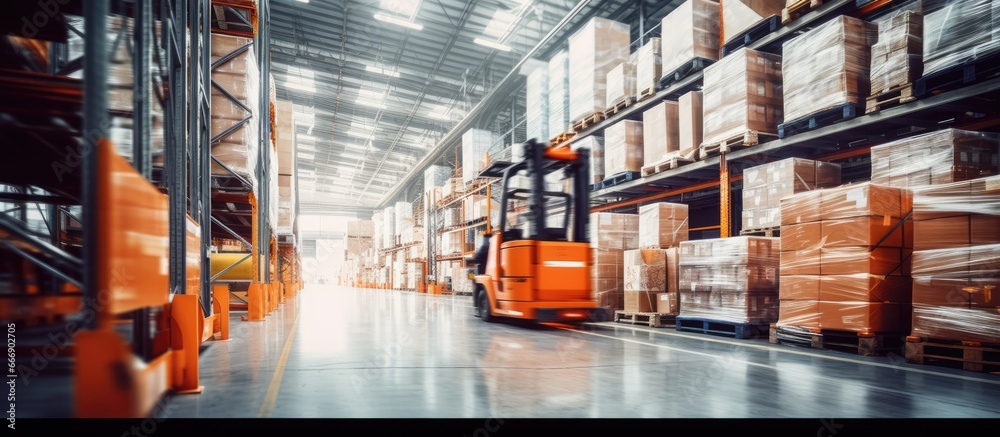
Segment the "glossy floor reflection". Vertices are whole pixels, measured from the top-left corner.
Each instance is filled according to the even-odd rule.
[[[906,364],[901,357],[868,357],[767,344],[766,339],[750,341],[612,324],[570,330],[499,323],[489,325],[472,316],[471,298],[313,285],[262,323],[243,322],[234,314],[232,341],[211,343],[201,355],[202,395],[171,396],[164,412],[171,417],[356,417],[360,418],[545,417],[651,418],[658,417],[1000,417],[1000,376]]]

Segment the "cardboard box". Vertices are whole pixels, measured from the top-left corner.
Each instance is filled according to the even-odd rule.
[[[777,125],[782,122],[782,97],[781,56],[743,48],[704,69],[703,133],[704,137],[702,144],[712,146],[749,131],[765,133],[777,133]]]
[[[607,87],[605,100],[606,104],[609,108],[627,98],[636,96],[636,73],[635,64],[631,62],[622,62],[610,70],[606,75],[606,81]]]
[[[636,61],[636,88],[638,92],[651,88],[656,89],[659,80],[662,76],[662,40],[658,36],[650,39],[647,43],[637,50],[635,55]]]
[[[664,74],[668,74],[697,57],[713,60],[719,59],[720,22],[718,2],[707,0],[687,0],[666,15],[661,22],[661,29],[671,29],[670,38],[664,41],[662,48],[663,69]]]
[[[666,254],[663,250],[653,249],[640,249],[624,251],[624,291],[649,291],[666,292]]]
[[[976,214],[971,216],[970,233],[970,245],[981,245],[996,244],[1000,243],[1000,216],[994,215],[980,215]]]
[[[997,314],[995,308],[986,309],[920,305],[913,304],[912,313],[912,328],[911,335],[916,337],[958,341],[975,341],[987,343],[995,343],[1000,342],[1000,336],[996,333],[1000,332],[1000,318]]]
[[[806,328],[818,328],[820,324],[820,317],[819,302],[814,300],[781,300],[779,305],[777,326],[805,327]]]
[[[642,122],[629,120],[622,120],[605,129],[605,174],[607,178],[627,171],[640,172],[644,162],[643,129]]]
[[[956,278],[968,278],[972,262],[970,246],[962,248],[954,248],[914,251],[912,257],[912,276],[932,276]],[[982,275],[988,277],[993,275]]]
[[[825,275],[821,277],[819,300],[838,302],[870,302],[907,303],[911,301],[912,282],[910,278],[902,276],[886,276],[862,274],[854,274],[852,275]]]
[[[590,231],[589,235],[592,248],[627,250],[639,248],[639,216],[635,214],[602,213],[592,213],[589,221]]]
[[[681,96],[678,100],[678,116],[679,150],[689,150],[697,148],[701,145],[703,138],[703,95],[701,91],[691,91]]]
[[[643,248],[667,248],[676,246],[688,239],[688,205],[660,202],[641,206],[639,210],[639,246]]]
[[[809,223],[790,224],[782,226],[780,234],[782,253],[812,249],[819,249],[824,244],[823,235],[823,222],[813,222]]]
[[[668,293],[657,293],[657,308],[656,312],[660,314],[679,314],[679,293],[675,292]]]
[[[1000,278],[947,278],[924,276],[915,276],[912,280],[912,301],[914,305],[940,306],[962,308],[977,308],[995,311],[1000,305]]]
[[[854,302],[830,302],[820,301],[818,305],[822,329],[856,332],[891,333],[908,331],[908,320],[904,319],[903,314],[908,312],[910,308],[909,304],[889,303]]]
[[[611,310],[623,310],[624,306],[624,292],[618,291],[607,291],[603,292],[598,292],[594,294],[599,307],[609,308]]]
[[[971,241],[971,216],[956,216],[926,220],[914,221],[914,250],[929,250],[969,246]]]
[[[827,248],[823,247],[821,251],[821,261],[820,274],[825,275],[848,275],[862,273],[877,275],[906,275],[910,273],[902,263],[904,255],[903,249],[893,248],[878,248],[873,251],[868,247],[845,247]]]
[[[864,183],[846,185],[841,187],[822,190],[820,219],[825,220],[831,220],[870,216],[887,216],[895,218],[902,218],[902,198],[900,189]]]
[[[877,244],[881,247],[892,247],[896,248],[905,247],[903,235],[906,223],[900,224],[900,220],[887,217],[858,217],[850,219],[822,221],[822,235],[823,247],[840,247],[863,246],[871,247]]]
[[[629,312],[640,312],[647,313],[656,311],[658,306],[657,293],[650,291],[624,291],[624,311]]]
[[[813,190],[815,191],[802,192],[780,201],[781,221],[782,226],[794,224],[817,222],[821,219],[821,211],[823,190]]]
[[[578,31],[568,38],[568,63],[569,116],[571,123],[580,120],[597,112],[602,112],[609,106],[606,101],[607,73],[621,63],[629,61],[630,47],[630,25],[612,21],[605,18],[595,17],[590,20]]]
[[[780,270],[782,276],[791,275],[817,275],[821,274],[821,249],[803,249],[795,251],[782,251],[780,257]]]
[[[776,15],[780,16],[782,10],[785,6],[785,0],[721,0],[723,42],[728,43],[741,34],[764,19]]]
[[[678,125],[679,121],[678,112],[678,102],[664,101],[643,112],[643,120],[642,125],[643,131],[642,138],[644,150],[643,154],[644,166],[652,165],[664,161],[668,153],[679,151],[679,134]]]
[[[787,275],[783,273],[779,285],[779,297],[784,305],[785,301],[798,300],[816,301],[820,299],[820,290],[821,276],[813,275]]]
[[[675,293],[679,291],[679,287],[680,269],[679,265],[680,253],[679,248],[675,247],[674,248],[666,249],[664,251],[666,258],[666,269],[667,291],[671,293]]]

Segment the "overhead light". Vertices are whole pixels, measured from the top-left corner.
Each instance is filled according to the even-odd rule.
[[[298,134],[297,137],[299,140],[308,141],[317,141],[317,138],[313,136],[306,134]]]
[[[308,5],[309,1],[309,0],[295,0],[302,3],[307,3]]]
[[[286,87],[297,90],[307,92],[315,93],[316,91],[315,86],[310,83],[299,82],[298,81],[294,82],[285,82]]]
[[[371,107],[379,109],[387,109],[386,105],[382,103],[364,99],[359,99],[354,102],[358,104]]]
[[[378,20],[408,28],[420,31],[424,28],[421,24],[412,22],[388,15],[380,13],[374,14],[374,18]]]
[[[398,72],[390,71],[385,69],[372,66],[368,66],[366,65],[365,69],[370,72],[377,73],[397,78],[401,76]]]
[[[363,151],[367,150],[367,145],[361,145],[350,143],[345,143],[344,146],[345,148]]]
[[[315,153],[304,153],[300,151],[297,156],[298,158],[303,160],[310,161],[315,159]]]
[[[364,159],[364,156],[360,154],[349,152],[341,152],[339,157],[350,159]]]
[[[512,49],[508,46],[499,44],[495,42],[485,40],[477,37],[474,40],[475,43],[501,51],[508,52]]]
[[[366,131],[354,130],[347,130],[346,135],[352,136],[360,138],[367,138],[371,136],[373,132],[372,131],[364,132]]]
[[[429,118],[448,121],[452,119],[452,118],[449,113],[435,112],[433,111],[427,114],[428,119]]]

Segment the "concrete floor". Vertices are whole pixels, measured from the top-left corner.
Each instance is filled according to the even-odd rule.
[[[843,353],[771,345],[765,340],[741,340],[624,325],[604,324],[576,330],[486,323],[473,316],[471,298],[312,285],[262,323],[243,322],[233,315],[233,341],[209,343],[201,355],[201,380],[206,389],[199,395],[171,396],[156,414],[171,417],[413,418],[507,417],[622,417],[626,418],[677,417],[771,418],[788,417],[1000,417],[1000,376],[908,364],[899,356],[871,358]]]

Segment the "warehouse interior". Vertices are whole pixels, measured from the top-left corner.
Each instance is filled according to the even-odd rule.
[[[5,2],[0,43],[0,137],[10,152],[0,165],[0,317],[7,331],[6,425],[15,429],[18,419],[103,418],[1000,418],[1000,207],[1000,0],[15,0]]]

